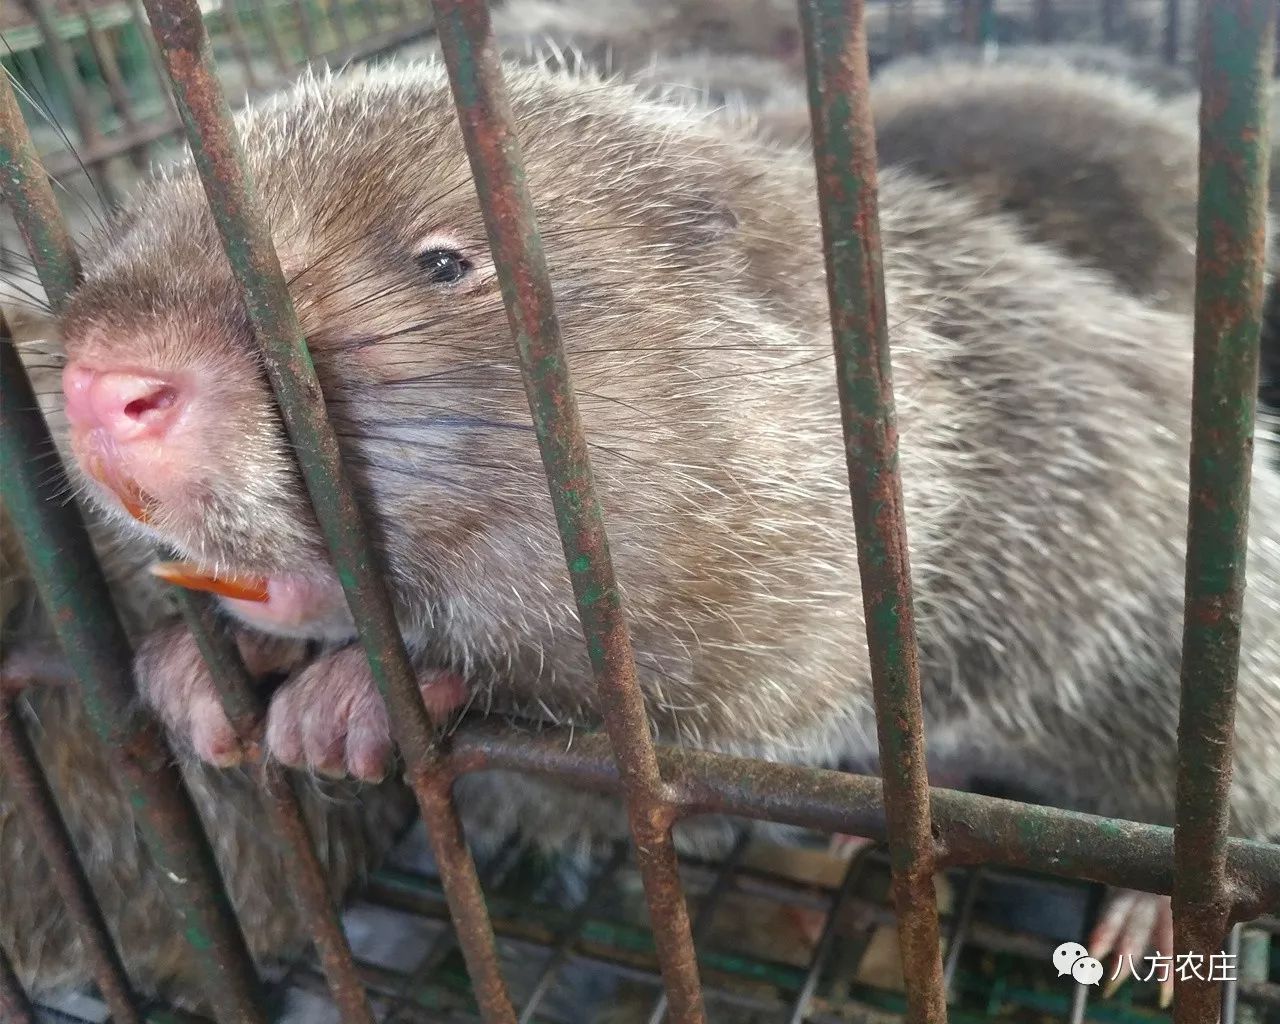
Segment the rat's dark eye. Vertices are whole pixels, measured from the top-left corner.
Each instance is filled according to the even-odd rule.
[[[431,283],[448,284],[456,283],[472,270],[472,264],[457,251],[443,249],[431,249],[417,255],[416,260],[419,266],[426,272],[427,278]]]

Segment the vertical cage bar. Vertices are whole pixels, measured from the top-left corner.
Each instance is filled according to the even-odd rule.
[[[36,1024],[34,1009],[20,985],[16,973],[4,948],[0,946],[0,1019],[7,1024]]]
[[[136,813],[139,830],[161,877],[169,904],[179,916],[213,1011],[223,1024],[265,1024],[254,969],[195,810],[181,782],[171,752],[135,703],[129,646],[77,509],[63,500],[71,487],[59,465],[30,461],[29,452],[54,450],[30,383],[13,346],[0,345],[0,462],[6,506],[19,530],[25,555],[62,647],[81,682],[89,720],[114,757],[119,778]]]
[[[326,415],[322,393],[264,218],[260,214],[229,108],[219,86],[201,14],[194,0],[145,0],[170,78],[196,165],[231,266],[241,290],[284,421],[377,685],[388,703],[396,739],[407,763],[407,775],[427,824],[448,902],[478,1001],[487,1023],[514,1024],[515,1016],[501,976],[493,934],[474,862],[466,847],[427,713],[397,625],[390,595],[371,548],[366,525],[343,464],[337,439]]]
[[[260,79],[254,66],[252,56],[238,11],[236,0],[222,0],[221,8],[235,54],[245,76],[245,80],[249,89],[256,90],[260,87]]]
[[[280,764],[260,756],[257,750],[267,706],[249,676],[235,644],[216,615],[212,601],[207,595],[176,589],[179,604],[214,681],[228,718],[243,746],[249,750],[276,833],[291,854],[290,889],[293,901],[314,941],[325,977],[344,1024],[373,1024],[374,1017],[337,912],[331,899],[326,872],[318,857],[289,773]]]
[[[75,849],[72,838],[40,767],[36,753],[19,718],[16,702],[9,700],[0,707],[0,765],[15,785],[27,821],[36,834],[55,886],[91,966],[91,972],[115,1024],[141,1024],[143,1019],[122,962]],[[0,339],[0,344],[11,345],[11,341]]]
[[[801,7],[834,346],[872,678],[900,947],[905,970],[909,1020],[921,1024],[946,1020],[938,913],[933,879],[936,851],[932,834],[921,695],[895,418],[876,195],[876,156],[870,104],[863,0],[801,0]]]
[[[176,113],[176,109],[163,68],[163,64],[150,29],[149,21],[141,0],[128,0],[129,9],[145,48],[163,100],[171,114]]]
[[[67,42],[59,32],[49,0],[24,0],[36,22],[47,51],[64,83],[73,118],[83,146],[90,147],[99,139],[100,134],[94,121],[88,94],[78,72],[73,54]]]
[[[52,308],[59,308],[79,280],[80,268],[72,240],[22,118],[12,86],[7,76],[0,74],[0,174],[0,192],[10,207]]]
[[[585,439],[568,370],[541,240],[524,180],[521,157],[486,4],[481,0],[434,0],[435,20],[510,325],[520,357],[525,386],[580,617],[598,689],[603,718],[621,776],[659,960],[674,1022],[705,1022],[694,947],[671,834],[675,811],[666,801],[617,582],[614,575],[602,511],[596,497]]]
[[[121,73],[112,42],[98,25],[86,0],[74,0],[73,7],[84,23],[86,35],[99,68],[114,110],[119,117],[126,133],[134,139],[138,136],[140,125],[134,113],[131,101]],[[144,169],[146,165],[146,155],[145,146],[141,144],[130,149],[130,159],[136,169]]]
[[[285,50],[276,25],[272,18],[269,0],[254,0],[254,8],[258,18],[262,34],[266,41],[279,75],[287,78],[292,72],[291,62]],[[165,58],[161,57],[162,68]]]
[[[1247,539],[1251,463],[1263,299],[1268,158],[1268,81],[1272,60],[1275,0],[1215,0],[1204,5],[1201,32],[1201,132],[1189,522],[1179,728],[1174,883],[1175,947],[1179,954],[1199,953],[1206,964],[1222,948],[1232,903],[1226,876],[1226,850]],[[1215,1024],[1221,1007],[1221,984],[1193,976],[1176,980],[1175,1017],[1176,1024]]]
[[[113,755],[120,780],[136,812],[139,831],[163,879],[168,902],[180,919],[212,1008],[223,1024],[264,1024],[256,975],[199,819],[178,774],[171,751],[136,706],[132,673],[132,652],[78,510],[64,498],[72,490],[60,463],[32,462],[28,453],[55,450],[24,367],[12,345],[0,345],[0,468],[6,506],[19,530],[26,559],[61,645],[79,679],[90,723]],[[10,205],[24,238],[32,240],[32,256],[54,312],[61,308],[78,275],[78,265],[65,226],[38,221],[58,215],[51,188],[37,161],[8,78],[0,75],[0,192]]]

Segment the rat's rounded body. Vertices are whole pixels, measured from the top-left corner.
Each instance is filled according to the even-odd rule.
[[[626,88],[510,67],[509,86],[638,657],[639,677],[661,740],[809,764],[874,758],[874,730],[809,156],[761,144],[691,111],[648,103]],[[1189,319],[1141,302],[964,195],[891,170],[880,179],[887,294],[930,745],[937,762],[1040,781],[1051,801],[1155,822],[1171,819],[1181,612],[1191,357]],[[339,432],[396,590],[406,633],[422,665],[461,671],[479,710],[584,726],[596,725],[595,694],[504,315],[443,71],[426,67],[309,83],[240,121],[250,161]],[[182,168],[154,185],[94,251],[65,324],[70,355],[108,405],[124,374],[176,393],[154,418],[147,404],[141,442],[90,401],[73,418],[77,453],[101,457],[148,495],[150,528],[211,572],[257,574],[275,588],[266,605],[230,604],[250,626],[340,639],[344,626],[317,594],[332,586],[198,181]],[[1275,737],[1280,734],[1280,546],[1277,478],[1261,463],[1255,477],[1233,824],[1255,837],[1280,828]],[[463,814],[517,821],[543,842],[592,836],[583,799],[571,803],[493,779],[475,782],[505,802],[461,799]],[[307,726],[335,696],[320,671],[276,696],[275,740],[305,762]]]

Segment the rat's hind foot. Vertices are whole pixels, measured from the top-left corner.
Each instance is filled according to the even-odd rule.
[[[363,650],[357,644],[315,661],[275,695],[268,714],[266,744],[270,753],[285,765],[312,770],[325,775],[339,777],[349,774],[364,781],[381,782],[389,769],[393,747],[391,727],[385,704],[373,680]],[[442,670],[429,670],[419,673],[419,685],[429,713],[437,723],[465,702],[467,697],[464,681],[455,673]]]
[[[225,768],[240,765],[245,753],[226,715],[214,681],[192,634],[181,623],[150,633],[139,646],[135,662],[135,676],[143,701],[154,711],[170,735],[211,765]],[[284,640],[238,631],[235,638],[246,667],[253,677],[290,671],[305,657],[306,645],[300,641]]]
[[[1115,975],[1103,994],[1108,996],[1115,992],[1136,966],[1142,964],[1150,950],[1168,959],[1170,966],[1167,972],[1157,972],[1160,986],[1160,1007],[1165,1008],[1171,1004],[1173,996],[1173,925],[1170,897],[1125,889],[1110,890],[1088,944],[1090,955],[1105,963],[1110,955],[1110,969],[1107,976]]]

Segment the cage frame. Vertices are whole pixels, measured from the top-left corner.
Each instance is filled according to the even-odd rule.
[[[1177,947],[1206,956],[1221,949],[1230,924],[1280,906],[1280,846],[1227,837],[1227,816],[1263,273],[1267,168],[1264,82],[1273,65],[1275,4],[1270,0],[1217,0],[1206,5],[1201,28],[1201,158],[1188,558],[1175,829],[930,788],[924,770],[924,738],[879,245],[863,0],[800,0],[836,362],[884,779],[655,746],[649,734],[622,606],[555,315],[553,297],[484,0],[432,0],[432,9],[514,338],[599,694],[606,733],[577,738],[570,751],[556,730],[528,737],[483,722],[439,743],[421,700],[268,232],[256,203],[196,0],[143,0],[164,70],[321,525],[376,680],[392,712],[409,782],[429,829],[449,909],[485,1024],[515,1024],[475,863],[462,835],[450,788],[459,774],[501,768],[535,772],[624,796],[638,855],[671,1021],[705,1022],[691,926],[670,831],[683,816],[714,812],[886,839],[889,848],[903,962],[920,968],[907,974],[908,1021],[943,1024],[947,1010],[933,872],[949,864],[1005,864],[1173,895]],[[17,523],[35,580],[90,705],[92,721],[142,808],[148,849],[181,883],[166,890],[175,911],[199,936],[196,954],[218,1024],[264,1022],[257,978],[196,817],[162,739],[129,703],[130,651],[77,510],[52,500],[64,478],[33,470],[24,455],[51,440],[13,344],[0,344],[0,451],[6,506]],[[55,312],[76,285],[79,262],[7,81],[0,82],[0,156],[4,189]],[[259,764],[276,823],[307,868],[293,894],[308,918],[344,1022],[369,1022],[367,1000],[282,773]],[[98,951],[96,975],[120,1020],[137,1020],[138,1006],[91,900],[71,847],[39,795],[38,769],[26,805],[44,824],[72,916]],[[217,677],[227,712],[252,748],[263,712],[207,602],[190,598],[182,609]],[[1221,982],[1179,978],[1174,1011],[1176,1024],[1213,1024],[1219,1012]],[[21,1022],[32,1014],[7,961],[0,955],[0,1006]],[[6,766],[26,765],[18,716],[6,706],[0,745]]]

